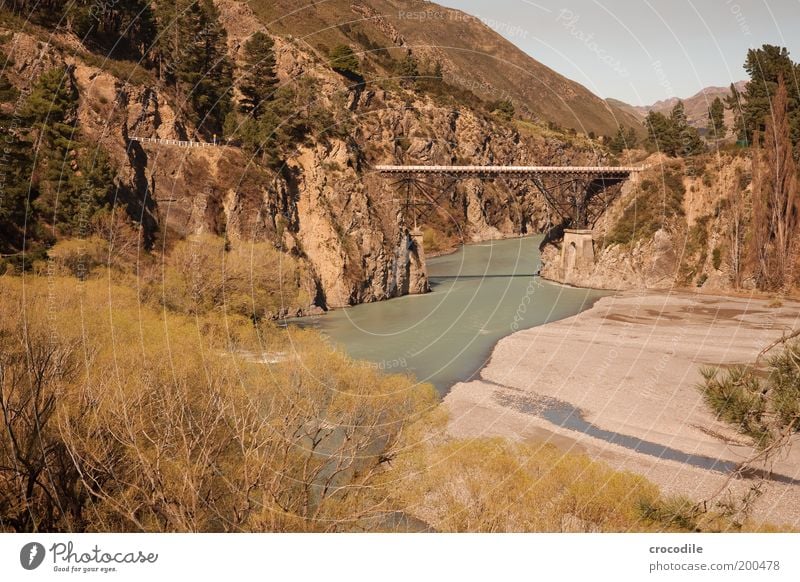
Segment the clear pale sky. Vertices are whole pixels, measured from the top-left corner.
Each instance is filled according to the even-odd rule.
[[[768,43],[787,47],[795,61],[800,60],[800,0],[443,0],[436,0],[439,4],[460,9],[476,16],[537,60],[603,97],[613,97],[635,105],[648,105],[658,100],[675,96],[686,98],[709,86],[725,86],[748,77],[742,67],[748,49]]]

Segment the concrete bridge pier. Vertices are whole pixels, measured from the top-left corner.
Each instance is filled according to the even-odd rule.
[[[591,271],[595,264],[595,260],[593,244],[592,231],[585,229],[565,229],[561,252],[561,269],[564,282],[570,283],[574,275]]]
[[[424,246],[423,241],[423,230],[415,226],[413,229],[409,229],[408,233],[410,245],[409,267],[409,294],[421,294],[428,293],[430,290]]]

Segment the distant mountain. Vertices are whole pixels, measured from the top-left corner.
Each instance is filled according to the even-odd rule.
[[[642,125],[636,115],[600,98],[578,83],[566,78],[532,58],[477,18],[460,11],[417,0],[332,0],[309,5],[298,11],[296,0],[249,0],[250,7],[274,33],[294,35],[322,54],[337,44],[345,43],[358,48],[375,78],[397,76],[391,65],[409,49],[419,61],[423,71],[431,70],[437,61],[441,64],[445,81],[469,91],[486,101],[511,100],[519,115],[543,122],[549,122],[584,133],[594,132],[599,135],[614,135],[619,125],[639,129]]]
[[[699,129],[706,129],[708,109],[716,97],[724,98],[730,94],[730,86],[724,87],[707,87],[691,97],[683,99],[689,123]],[[641,123],[649,112],[654,111],[669,114],[680,98],[672,97],[652,104],[648,106],[635,106],[613,99],[606,99],[613,107],[623,110],[628,114],[637,116]],[[725,119],[727,127],[732,126],[733,118],[732,112],[726,110]],[[740,81],[734,84],[742,92],[745,88],[747,81]]]

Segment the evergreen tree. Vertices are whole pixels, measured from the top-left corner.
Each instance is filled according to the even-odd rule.
[[[441,61],[437,60],[435,63],[433,73],[432,71],[432,76],[434,80],[443,81],[443,70],[442,66]]]
[[[221,132],[225,120],[231,108],[232,65],[227,55],[227,35],[219,20],[219,13],[211,0],[175,0],[157,4],[157,14],[160,32],[158,47],[159,74],[167,81],[176,85],[181,93],[191,106],[194,121],[202,134],[208,135]]]
[[[610,151],[615,154],[619,154],[629,147],[628,142],[628,135],[622,126],[619,126],[616,134],[610,141],[608,146]]]
[[[21,111],[21,117],[26,120],[36,144],[36,165],[32,173],[32,180],[37,186],[33,207],[37,218],[59,233],[82,234],[92,218],[106,203],[113,184],[113,174],[107,157],[96,144],[90,148],[80,142],[77,127],[77,114],[78,94],[69,68],[56,68],[44,73],[36,84]]]
[[[360,71],[360,63],[358,58],[350,46],[341,44],[334,47],[329,53],[329,63],[331,68],[338,73],[352,79],[362,79]]]
[[[9,81],[4,73],[0,73],[0,162],[2,169],[0,176],[0,253],[12,253],[21,250],[24,238],[24,227],[29,221],[30,215],[28,202],[31,186],[31,175],[32,163],[30,145],[23,139],[12,115],[5,111],[13,111],[13,104],[20,94]],[[1,107],[7,103],[9,107]]]
[[[257,119],[262,115],[267,102],[273,99],[275,90],[278,84],[274,51],[274,43],[270,36],[261,32],[257,32],[244,44],[245,70],[240,89],[243,95],[240,105],[240,111]]]
[[[509,100],[501,100],[492,103],[489,107],[490,111],[505,121],[511,121],[515,115],[516,111],[513,102]]]
[[[411,83],[415,83],[420,76],[418,64],[413,54],[409,51],[404,58],[399,64],[397,71],[401,79],[401,82]]]
[[[630,149],[636,148],[638,144],[638,138],[636,132],[633,128],[629,128],[627,134],[626,138],[627,144],[627,148]]]
[[[777,90],[780,78],[792,81],[787,88],[787,114],[792,140],[795,145],[800,141],[800,94],[796,79],[800,78],[800,68],[791,60],[787,49],[771,45],[764,45],[759,49],[749,49],[744,67],[750,78],[744,93],[743,121],[747,142],[752,144],[752,136],[756,132],[763,136],[767,121],[771,114],[771,102]]]
[[[709,139],[721,139],[725,137],[727,129],[725,123],[724,114],[725,116],[725,107],[722,100],[718,97],[716,97],[709,108],[708,113],[708,126],[707,128]]]
[[[68,28],[82,38],[89,40],[103,48],[105,56],[112,58],[116,56],[139,59],[144,58],[156,36],[156,27],[154,14],[151,7],[151,3],[146,0],[129,0],[114,2],[97,2],[93,0],[75,0],[67,5],[64,19]]]
[[[28,127],[36,132],[39,144],[46,150],[60,149],[63,153],[72,147],[72,143],[78,95],[71,77],[71,68],[54,68],[43,73],[35,85],[20,111],[20,117],[27,123]]]
[[[705,148],[696,128],[689,125],[683,102],[679,100],[674,107],[670,116],[671,132],[672,140],[670,144],[670,155],[676,155],[682,157],[687,157],[698,154],[703,152]]]
[[[747,134],[745,126],[743,114],[744,98],[734,83],[730,84],[730,94],[724,98],[725,107],[733,113],[734,121],[733,127],[731,128],[738,142],[747,143]]]
[[[766,289],[787,288],[793,284],[798,262],[796,239],[800,212],[800,187],[798,180],[797,165],[794,160],[788,109],[788,87],[781,76],[772,103],[772,114],[767,120],[762,147],[758,140],[754,141],[752,193],[753,207],[753,219],[752,256],[757,257],[756,274],[759,287]]]
[[[7,57],[1,50],[0,52],[0,103],[7,103],[11,104],[16,101],[19,96],[19,92],[9,80],[4,71],[4,70],[13,65],[13,61]],[[12,109],[15,105],[11,105]]]
[[[670,119],[660,112],[650,111],[647,116],[644,123],[648,133],[648,138],[647,142],[650,148],[656,151],[662,152],[668,155],[674,156],[676,150],[675,146],[676,142],[676,138],[673,126]]]

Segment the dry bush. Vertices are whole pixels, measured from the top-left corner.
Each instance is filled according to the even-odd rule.
[[[55,244],[48,252],[48,257],[51,261],[50,273],[65,276],[73,276],[81,279],[86,278],[96,267],[108,264],[109,247],[106,241],[97,237],[93,237],[86,239],[64,239]]]
[[[537,532],[774,531],[773,525],[755,523],[749,519],[749,507],[757,496],[757,492],[750,493],[743,499],[728,498],[704,506],[684,498],[662,496],[656,486],[640,476],[614,470],[581,454],[565,452],[549,444],[520,443],[488,438],[473,440],[434,442],[418,447],[402,458],[394,473],[397,478],[396,492],[401,498],[398,504],[436,529],[447,532]]]
[[[515,532],[610,531],[647,530],[652,526],[642,516],[641,507],[645,504],[655,504],[659,498],[658,489],[641,477],[614,471],[581,455],[567,454],[553,446],[520,444],[498,439],[480,439],[448,443],[430,448],[425,455],[417,459],[418,474],[407,482],[406,502],[436,529],[449,532]]]
[[[4,293],[0,302],[0,408],[2,428],[0,432],[0,530],[29,531],[68,529],[81,518],[79,506],[81,494],[74,495],[79,479],[71,463],[54,420],[62,403],[69,397],[70,385],[78,376],[79,356],[76,344],[70,340],[56,337],[46,324],[46,310],[36,309],[25,319],[19,317],[23,310],[19,295],[11,299]]]
[[[164,260],[161,280],[151,283],[150,294],[159,298],[165,306],[178,313],[202,314],[218,310],[245,316],[255,320],[296,314],[301,310],[309,307],[313,299],[310,276],[300,261],[279,251],[269,243],[244,243],[231,249],[222,238],[209,235],[204,235],[181,241]]]

